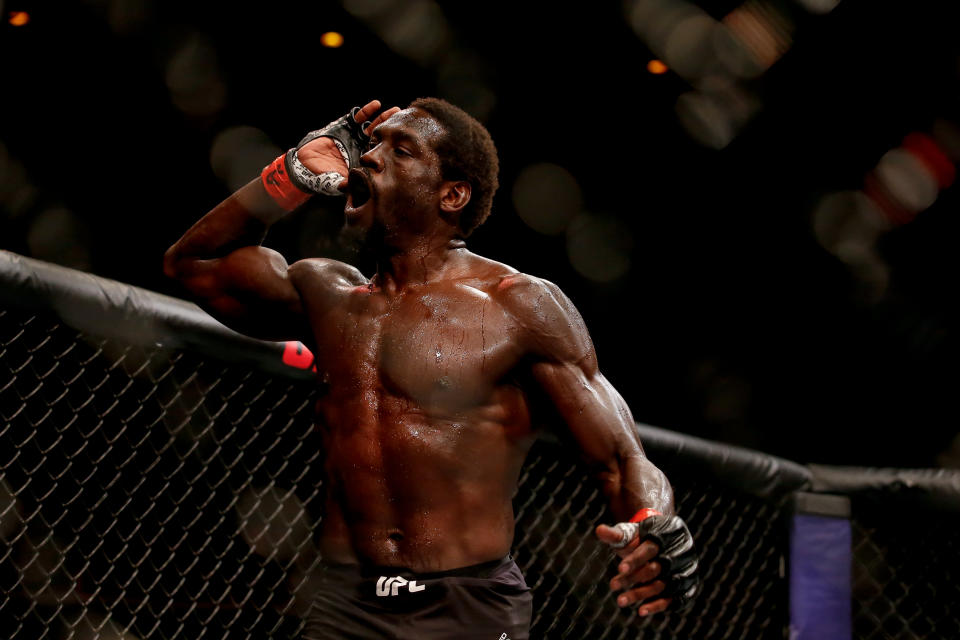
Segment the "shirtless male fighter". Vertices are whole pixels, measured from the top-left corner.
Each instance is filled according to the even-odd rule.
[[[522,464],[540,426],[548,419],[560,424],[592,465],[618,525],[595,527],[598,539],[616,549],[621,559],[610,585],[620,606],[639,605],[640,616],[687,605],[698,589],[697,560],[690,532],[674,511],[672,489],[666,477],[645,456],[627,403],[598,370],[594,347],[580,315],[556,285],[467,251],[464,240],[488,215],[497,185],[498,159],[489,133],[479,122],[446,101],[430,98],[381,112],[376,100],[311,134],[197,222],[166,252],[164,267],[204,309],[229,326],[248,335],[271,340],[300,340],[314,352],[319,390],[315,417],[324,442],[323,515],[318,540],[325,568],[303,633],[307,639],[382,638],[521,640],[529,637],[531,593],[510,555],[514,532],[512,501]],[[371,278],[343,262],[314,257],[289,265],[279,253],[260,245],[270,225],[316,193],[346,196],[345,227],[362,233],[377,265]]]

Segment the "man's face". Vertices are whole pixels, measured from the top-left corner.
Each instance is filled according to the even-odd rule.
[[[348,197],[345,209],[345,228],[354,234],[358,231],[379,237],[387,242],[398,232],[423,232],[435,220],[439,212],[440,188],[443,184],[440,159],[434,150],[434,143],[446,133],[439,124],[425,112],[418,109],[407,109],[397,113],[382,123],[372,132],[370,147],[361,157],[360,168],[352,169],[349,176]]]

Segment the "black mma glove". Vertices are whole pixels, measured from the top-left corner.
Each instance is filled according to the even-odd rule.
[[[640,543],[646,540],[650,540],[659,546],[659,552],[655,560],[662,566],[659,578],[666,584],[662,596],[672,598],[671,609],[680,610],[687,608],[700,590],[700,582],[698,572],[698,556],[695,550],[692,535],[683,520],[677,516],[668,516],[653,512],[657,515],[647,515],[638,522],[624,522],[616,524],[623,536],[621,542],[609,545],[616,549],[622,549],[635,539]],[[654,510],[642,510],[650,513]]]
[[[362,109],[354,106],[349,113],[320,129],[308,133],[297,146],[288,150],[285,156],[285,166],[291,182],[301,191],[336,196],[345,195],[337,189],[344,178],[340,173],[333,171],[316,174],[302,164],[297,157],[297,151],[310,141],[320,137],[327,137],[332,139],[343,157],[348,169],[359,166],[360,156],[366,151],[370,138],[364,132],[371,122],[357,123],[354,116]]]

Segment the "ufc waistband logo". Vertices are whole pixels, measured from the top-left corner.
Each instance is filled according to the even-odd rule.
[[[417,584],[415,580],[408,581],[402,577],[390,577],[382,576],[377,580],[376,593],[377,596],[397,596],[401,587],[406,587],[412,593],[418,592],[424,590],[426,586]]]

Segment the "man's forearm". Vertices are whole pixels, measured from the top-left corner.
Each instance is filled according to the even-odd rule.
[[[221,257],[241,247],[258,245],[262,242],[271,223],[287,213],[268,196],[258,178],[250,182],[219,204],[196,223],[168,250],[165,259],[166,269],[169,275],[175,275],[177,263],[185,259],[208,259]]]
[[[624,457],[620,460],[616,486],[611,486],[608,482],[608,499],[613,514],[622,521],[627,521],[642,509],[652,509],[664,515],[671,515],[675,513],[673,490],[665,475],[647,458],[641,454]]]

